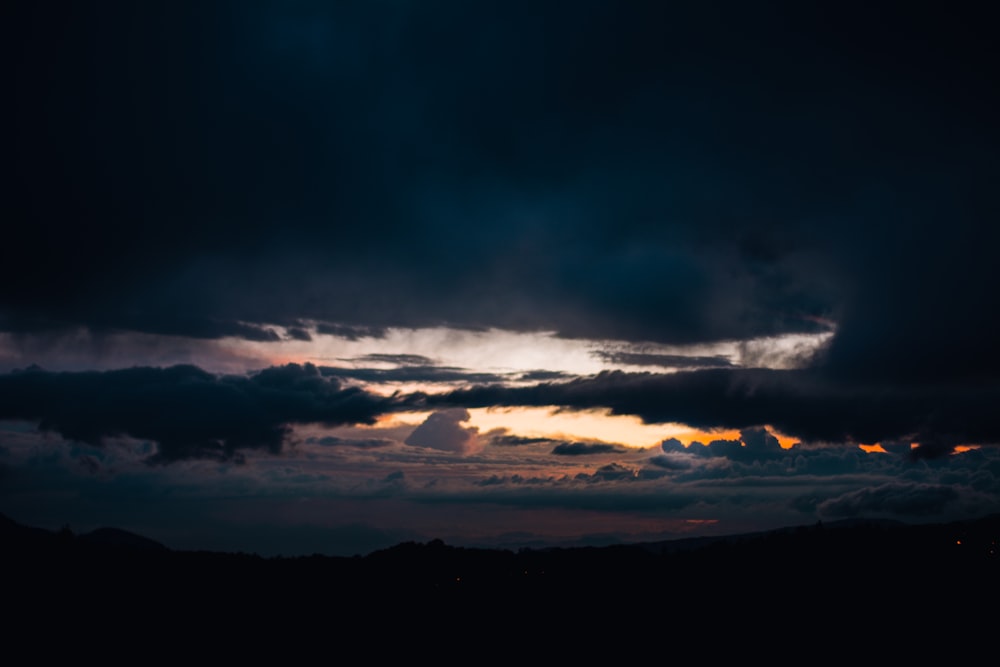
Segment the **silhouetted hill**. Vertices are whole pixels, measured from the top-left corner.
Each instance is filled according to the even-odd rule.
[[[704,536],[638,543],[633,545],[660,554],[667,554],[699,549],[719,543],[732,544],[744,543],[767,537],[773,537],[786,533],[802,533],[804,526],[796,526],[739,534],[733,534],[717,536]],[[828,530],[881,527],[889,529],[902,528],[906,526],[905,522],[885,519],[845,519],[837,521],[817,524],[814,528],[822,527]]]
[[[120,529],[109,527],[103,527],[80,535],[78,539],[91,544],[124,549],[162,551],[169,550],[166,546],[154,540]]]
[[[3,514],[0,514],[0,537],[5,545],[15,545],[24,546],[36,543],[40,543],[55,539],[56,534],[45,529],[24,525],[17,522]]]
[[[678,629],[687,637],[700,636],[713,624],[725,624],[727,633],[829,632],[845,623],[901,629],[959,618],[965,632],[995,617],[1000,581],[1000,514],[972,521],[927,526],[868,521],[814,525],[716,539],[594,547],[508,550],[453,547],[438,540],[404,543],[360,557],[315,556],[267,558],[246,554],[172,550],[140,536],[108,528],[81,536],[26,527],[1,516],[6,603],[25,618],[45,618],[47,623],[68,623],[74,629],[110,626],[141,631],[180,627],[207,641],[229,632],[358,632],[374,624],[399,632],[463,630],[484,633],[487,627],[516,627],[528,634],[569,626],[580,631],[633,624]]]
[[[305,571],[344,569],[394,581],[396,585],[441,588],[459,582],[480,585],[495,579],[506,580],[513,572],[524,578],[544,571],[551,579],[586,573],[590,577],[632,578],[653,575],[679,564],[702,570],[740,563],[738,571],[751,565],[759,570],[789,570],[825,563],[839,569],[868,569],[869,564],[901,559],[914,565],[945,567],[996,568],[1000,562],[996,547],[1000,533],[1000,513],[973,521],[915,525],[883,520],[852,520],[734,535],[603,546],[559,547],[517,550],[455,547],[436,539],[426,543],[407,542],[360,557],[307,556],[266,558],[255,555],[201,551],[178,551],[143,536],[109,526],[75,536],[67,527],[58,532],[24,525],[0,514],[0,536],[4,544],[5,559],[21,559],[26,566],[38,565],[54,558],[70,564],[74,559],[112,558],[143,564],[147,559],[184,565],[186,569],[204,567],[208,574],[219,564],[235,569],[250,567],[286,575],[298,567]]]

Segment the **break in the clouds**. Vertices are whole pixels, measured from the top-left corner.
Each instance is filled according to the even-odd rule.
[[[831,379],[819,370],[727,369],[708,369],[667,374],[609,372],[563,382],[542,383],[529,387],[484,386],[425,396],[426,403],[430,406],[455,404],[467,407],[527,405],[551,405],[583,410],[605,408],[616,414],[636,415],[647,422],[680,423],[704,429],[722,428],[743,429],[768,425],[789,436],[812,442],[874,443],[907,439],[918,441],[928,454],[942,455],[960,444],[1000,442],[1000,434],[994,418],[994,407],[1000,397],[997,386],[975,386],[964,389],[935,385],[892,388]]]
[[[200,490],[230,474],[259,494],[238,507],[200,506],[199,516],[227,516],[231,526],[265,513],[290,526],[306,504],[271,505],[262,499],[279,486],[295,498],[321,498],[315,516],[356,516],[369,525],[336,526],[341,535],[414,536],[404,520],[419,507],[427,531],[441,507],[460,524],[519,534],[527,528],[484,507],[529,508],[539,533],[587,532],[595,513],[653,533],[651,517],[705,527],[739,514],[784,520],[882,512],[949,517],[996,501],[995,407],[1000,401],[1000,303],[994,275],[1000,172],[1000,74],[991,17],[978,8],[903,3],[718,3],[493,1],[470,2],[73,2],[59,7],[14,0],[3,11],[10,168],[2,204],[5,256],[0,265],[0,433],[5,509],[21,507],[60,525],[52,489],[69,480],[96,497],[100,479],[121,499],[189,478]]]

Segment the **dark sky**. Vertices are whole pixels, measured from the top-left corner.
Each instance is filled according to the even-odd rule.
[[[431,515],[438,506],[483,504],[455,522],[491,522],[489,507],[532,507],[552,525],[556,511],[581,510],[578,533],[651,531],[651,521],[724,521],[736,495],[716,505],[709,491],[676,504],[656,480],[741,462],[746,450],[793,470],[818,452],[854,461],[833,484],[767,500],[777,521],[814,521],[822,510],[941,518],[1000,506],[997,406],[1000,395],[1000,309],[995,268],[1000,172],[1000,64],[993,16],[977,3],[862,2],[211,2],[14,2],[2,9],[6,66],[4,248],[0,274],[0,511],[50,524],[122,522],[180,540],[164,517],[185,517],[184,502],[251,536],[249,518],[298,494],[288,479],[312,475],[308,494],[327,509],[309,515],[274,509],[266,524],[298,546],[289,533],[308,525],[331,550],[337,530],[374,542],[449,527],[446,521],[383,529],[379,515],[359,510],[371,496]],[[530,409],[599,412],[698,430],[707,454],[655,437],[644,450],[623,437],[532,430],[514,423]],[[198,491],[171,505],[161,494],[216,485],[215,475],[241,476],[247,506],[223,508]],[[543,536],[546,524],[506,517],[504,531]],[[509,408],[511,423],[488,433],[483,410]],[[772,451],[758,441],[764,427],[799,445]],[[55,488],[72,488],[79,511],[53,500]],[[384,470],[375,464],[398,456],[414,467]],[[622,492],[621,472],[649,487]],[[883,501],[894,492],[936,504]],[[707,446],[714,434],[740,449]]]

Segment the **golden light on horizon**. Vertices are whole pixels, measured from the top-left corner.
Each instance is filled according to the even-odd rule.
[[[784,449],[788,449],[799,443],[799,439],[784,434],[767,425],[767,429],[770,434],[778,440],[780,446]]]
[[[665,440],[675,438],[686,447],[696,443],[707,444],[715,440],[741,440],[741,431],[736,429],[703,430],[676,423],[650,424],[633,415],[613,415],[607,410],[572,411],[550,407],[512,408],[477,408],[469,410],[471,417],[469,423],[480,428],[481,433],[496,429],[507,429],[510,433],[530,437],[550,437],[554,439],[593,440],[643,448],[657,446]],[[800,441],[767,427],[769,434],[776,438],[783,449],[788,449]]]
[[[592,440],[638,447],[657,446],[662,441],[683,432],[685,428],[669,424],[645,424],[638,417],[622,415],[612,415],[605,411],[566,411],[551,407],[530,407],[526,408],[470,408],[470,424],[479,428],[481,433],[503,428],[513,434],[529,437],[547,437],[555,439]]]
[[[972,450],[978,449],[982,446],[975,444],[965,444],[954,446],[951,453],[956,454],[966,452]],[[911,450],[916,449],[920,447],[920,442],[911,442],[910,445]]]
[[[514,436],[614,443],[637,448],[658,447],[664,440],[676,439],[686,448],[697,442],[706,445],[715,440],[741,440],[741,431],[736,429],[703,430],[676,423],[646,424],[639,417],[628,415],[612,415],[606,410],[571,411],[549,406],[545,407],[484,408],[469,408],[469,418],[463,425],[478,428],[481,437],[491,431],[503,431]],[[415,426],[420,424],[434,411],[424,410],[388,414],[378,417],[375,424],[364,428],[382,429],[397,426]],[[800,441],[765,426],[770,435],[776,438],[783,449],[788,449]]]
[[[859,444],[858,447],[867,453],[890,453],[879,443],[872,444]],[[966,452],[972,450],[978,449],[982,446],[973,444],[971,445],[956,445],[952,453],[956,454]],[[917,449],[920,445],[916,442],[910,442],[910,449]]]

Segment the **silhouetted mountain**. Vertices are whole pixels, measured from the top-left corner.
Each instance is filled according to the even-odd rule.
[[[757,559],[760,566],[790,568],[789,557],[809,555],[827,560],[852,554],[868,560],[900,557],[918,563],[932,556],[941,564],[958,562],[996,566],[1000,561],[996,548],[1000,530],[1000,513],[976,520],[937,524],[908,524],[896,521],[857,519],[732,535],[601,546],[526,548],[518,550],[446,546],[440,539],[425,543],[407,542],[360,557],[307,556],[266,558],[255,555],[202,551],[177,551],[144,536],[108,526],[75,536],[68,528],[55,531],[24,525],[0,513],[0,534],[8,557],[20,553],[31,553],[82,557],[112,549],[137,560],[153,555],[190,563],[202,562],[210,569],[212,563],[253,563],[255,567],[273,566],[275,570],[296,567],[356,567],[361,564],[369,571],[382,570],[401,580],[433,582],[434,586],[460,577],[451,575],[464,570],[477,573],[477,581],[506,571],[531,572],[524,564],[545,564],[551,573],[573,562],[629,561],[631,573],[640,564],[696,560],[704,563],[716,558]],[[848,559],[839,565],[848,567],[853,561]],[[596,577],[602,572],[596,569],[590,573]]]
[[[93,531],[79,535],[78,539],[88,543],[110,547],[140,550],[168,551],[166,546],[154,540],[120,529],[109,527],[103,527]]]
[[[34,543],[39,543],[56,539],[56,533],[40,528],[21,524],[1,513],[0,514],[0,537],[5,545],[26,545]]]
[[[772,537],[786,533],[800,533],[803,529],[802,525],[740,534],[733,534],[717,536],[705,536],[636,543],[631,546],[637,546],[659,554],[667,554],[699,549],[718,543],[734,544],[743,543],[767,537]],[[892,528],[901,528],[907,526],[904,522],[886,519],[846,519],[825,523],[819,523],[815,527],[822,527],[828,530],[838,530],[854,528],[871,528],[875,527]]]
[[[802,633],[839,633],[878,626],[899,632],[959,619],[967,642],[994,617],[1000,588],[1000,514],[973,521],[926,525],[868,521],[819,524],[722,538],[614,546],[511,550],[453,547],[439,541],[402,543],[361,557],[308,556],[267,558],[246,554],[174,550],[123,530],[105,529],[79,536],[27,527],[0,515],[5,603],[24,619],[39,618],[80,631],[148,632],[150,628],[185,633],[184,641],[218,641],[235,633],[295,633],[286,636],[325,635],[335,629],[344,639],[377,626],[396,633],[506,632],[518,627],[519,641],[545,633],[625,631],[671,629],[686,640],[707,639],[714,627],[729,638]],[[837,639],[854,645],[859,636]]]

